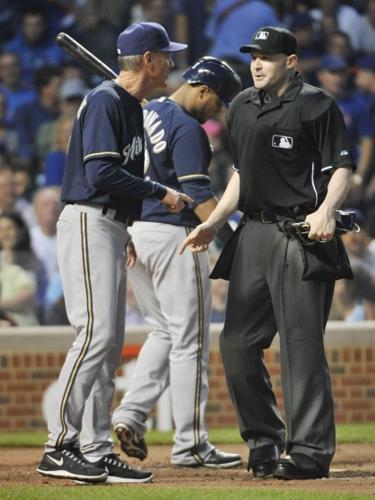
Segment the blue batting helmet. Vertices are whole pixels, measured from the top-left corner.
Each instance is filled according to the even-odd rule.
[[[204,84],[214,91],[222,102],[227,106],[230,101],[239,93],[242,88],[240,77],[226,62],[211,56],[206,56],[199,59],[190,67],[186,69],[182,76],[187,83],[199,83]]]

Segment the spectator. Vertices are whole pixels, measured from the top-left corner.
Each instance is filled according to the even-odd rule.
[[[364,98],[373,121],[375,124],[375,52],[374,54],[363,57],[358,60],[356,66],[357,69],[355,82],[358,90],[360,91]]]
[[[69,127],[69,117],[75,117],[81,103],[88,90],[83,80],[79,78],[70,78],[63,81],[59,91],[60,109],[61,115],[53,122],[48,122],[41,126],[36,139],[37,145],[38,156],[43,159],[52,151],[61,151],[66,152],[71,130],[71,126]],[[64,134],[60,141],[56,134],[60,133]],[[68,130],[63,129],[65,123],[68,123]],[[61,121],[64,122],[61,128]],[[55,143],[59,143],[57,148]],[[66,139],[66,132],[68,135]],[[59,127],[59,131],[56,130]]]
[[[36,224],[36,220],[34,211],[30,201],[32,192],[34,189],[34,183],[28,166],[21,163],[16,164],[12,167],[14,191],[16,200],[15,205],[16,210],[20,214],[30,230],[31,227]]]
[[[298,69],[303,75],[305,80],[312,84],[317,84],[316,71],[320,65],[320,59],[323,52],[322,44],[316,41],[313,26],[313,18],[306,12],[297,12],[291,19],[291,24],[290,28],[296,37],[298,44]]]
[[[75,115],[76,114],[83,99],[89,91],[83,79],[76,77],[74,78],[65,78],[60,88],[60,109],[62,113]]]
[[[44,186],[61,186],[67,154],[66,154],[74,120],[74,115],[70,114],[64,114],[55,122],[53,130],[54,131],[51,151],[46,156],[44,174]]]
[[[99,14],[96,9],[90,2],[77,9],[78,16],[76,25],[72,32],[73,36],[85,47],[94,54],[117,73],[118,71],[116,44],[118,34],[118,30]]]
[[[2,46],[5,42],[14,37],[17,26],[18,17],[17,12],[19,12],[22,7],[22,0],[0,0],[0,45]]]
[[[213,153],[209,169],[212,189],[215,195],[220,195],[223,193],[228,182],[228,176],[232,171],[233,160],[230,154],[227,133],[220,116],[216,119],[210,119],[202,125],[207,134]]]
[[[3,165],[5,166],[0,167],[0,215],[5,214],[13,213],[16,209],[16,198],[14,182],[13,173],[11,167],[7,165]]]
[[[366,14],[362,16],[360,21],[356,27],[354,31],[358,32],[359,39],[359,43],[357,49],[362,52],[367,53],[375,53],[375,0],[368,0]]]
[[[56,245],[56,225],[59,214],[61,210],[60,195],[60,189],[52,187],[44,187],[37,190],[34,195],[33,202],[34,210],[37,221],[37,224],[31,228],[31,245],[36,255],[42,263],[46,271],[47,279],[47,289],[46,293],[48,293],[48,287],[54,280],[58,271]],[[43,301],[42,308],[44,305],[44,296]]]
[[[186,58],[186,62],[184,66],[192,65],[196,60],[206,54],[207,48],[207,40],[204,33],[208,15],[207,1],[203,0],[175,0],[174,3],[176,7],[175,18],[175,37],[178,42],[188,43],[188,49],[182,52]]]
[[[244,87],[249,85],[248,55],[239,52],[239,48],[243,45],[247,43],[254,33],[262,26],[274,26],[280,24],[275,10],[266,0],[251,0],[247,1],[229,0],[218,0],[214,5],[211,15],[208,21],[205,34],[211,44],[209,51],[210,55],[227,60],[240,75],[243,81]]]
[[[0,150],[5,156],[12,157],[16,157],[18,153],[18,136],[15,130],[9,123],[6,118],[7,112],[7,102],[6,95],[0,91]]]
[[[333,302],[332,319],[344,320],[348,321],[369,320],[375,319],[375,247],[368,232],[368,226],[366,220],[361,212],[356,210],[356,218],[361,230],[355,233],[346,233],[343,238],[348,254],[353,272],[354,279],[349,281],[343,280],[337,282]]]
[[[357,87],[364,99],[373,123],[375,123],[375,54],[371,55],[368,55],[360,59],[357,63],[357,70],[355,82]],[[375,210],[375,154],[373,154],[372,165],[363,179],[363,189],[362,196],[364,204],[368,206],[372,204]],[[361,183],[361,178],[358,179]],[[374,218],[375,212],[372,215]]]
[[[371,244],[372,240],[369,234],[366,220],[361,212],[357,210],[356,213],[357,224],[359,225],[361,230],[358,232],[354,232],[346,233],[343,238],[349,257],[351,264],[360,263],[372,276],[375,280],[375,249]]]
[[[32,101],[36,98],[36,93],[32,87],[21,81],[21,69],[19,57],[16,53],[4,52],[0,57],[0,92],[6,96],[7,102],[7,113],[6,118],[9,123],[14,124],[14,116],[17,109],[21,106]]]
[[[322,58],[321,66],[318,75],[322,88],[335,97],[344,117],[347,127],[352,150],[354,154],[358,167],[356,174],[353,178],[354,185],[347,199],[347,203],[357,206],[360,202],[363,191],[363,185],[356,180],[362,178],[369,172],[373,151],[373,139],[375,128],[370,116],[364,100],[357,91],[349,91],[347,84],[349,74],[345,60],[337,56],[335,57],[328,55]]]
[[[353,280],[340,280],[336,282],[335,289],[330,317],[331,320],[358,321],[371,320],[375,320],[375,281],[367,269],[360,262],[356,262],[351,264],[354,276]]]
[[[359,33],[358,26],[360,22],[360,15],[354,8],[348,5],[344,5],[338,0],[319,0],[318,3],[319,7],[312,10],[311,15],[314,20],[321,23],[322,30],[326,40],[328,41],[331,33],[338,30],[345,32],[349,37],[353,48],[358,50],[359,44]]]
[[[0,255],[1,259],[0,276],[0,310],[13,319],[16,325],[22,326],[38,325],[38,320],[36,314],[37,283],[35,266],[37,262],[30,249],[30,242],[26,233],[26,228],[20,216],[12,214],[0,215],[0,247],[1,251]]]
[[[178,27],[176,23],[177,12],[182,10],[182,6],[180,0],[143,0],[135,3],[131,11],[133,22],[156,22],[164,26],[171,37],[177,41],[190,44],[188,37],[188,30],[186,17],[178,16]],[[198,5],[197,14],[200,18],[200,22],[194,25],[194,35],[202,24],[202,19],[204,19],[205,9],[203,0],[189,0],[190,7],[194,7],[192,4]],[[185,68],[188,64],[188,49],[176,54],[172,57],[177,68]],[[197,38],[199,37],[199,33],[197,33]]]
[[[59,90],[61,83],[61,71],[58,67],[45,66],[38,70],[35,77],[35,85],[39,96],[33,101],[18,108],[15,118],[16,127],[19,137],[20,146],[19,151],[22,158],[36,160],[36,139],[39,129],[43,124],[57,119],[59,115]]]
[[[31,7],[24,11],[22,18],[21,31],[15,38],[5,45],[5,51],[10,52],[14,52],[18,54],[21,62],[22,72],[24,81],[29,83],[33,82],[36,71],[40,68],[47,65],[54,65],[58,66],[62,60],[63,53],[56,44],[48,39],[47,26],[47,21],[45,12],[37,7]]]
[[[337,57],[337,56],[342,58],[346,61],[349,66],[352,66],[354,62],[353,51],[350,40],[349,36],[345,33],[341,31],[335,31],[331,33],[326,45],[327,54]]]
[[[217,323],[218,322],[224,322],[225,316],[227,297],[228,286],[228,282],[224,280],[220,279],[212,280],[212,313],[211,322]]]

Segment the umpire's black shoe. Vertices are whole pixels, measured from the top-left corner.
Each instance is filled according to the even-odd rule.
[[[248,465],[247,469],[252,471],[254,478],[264,478],[273,475],[274,473],[277,461],[280,457],[280,452],[278,446],[273,444],[268,444],[263,446],[254,448],[250,450]]]
[[[145,440],[132,430],[128,425],[121,423],[115,425],[114,430],[118,439],[119,439],[120,443],[121,450],[127,455],[138,459],[142,461],[147,457],[148,453],[148,449]]]
[[[326,478],[329,478],[329,471],[323,468],[314,461],[308,457],[296,454],[278,460],[275,467],[274,476],[279,479],[290,480],[302,480]]]
[[[107,471],[108,476],[106,483],[114,484],[119,483],[142,483],[151,481],[154,475],[149,471],[137,469],[122,461],[117,454],[113,453],[114,454],[107,455],[103,457],[98,461],[94,463],[95,467],[100,468]]]
[[[65,478],[78,480],[83,482],[94,483],[105,482],[107,479],[107,473],[105,469],[96,467],[96,466],[86,461],[78,449],[74,447],[66,448],[67,449],[56,450],[49,452],[45,452],[37,469],[38,472],[43,475],[59,478]]]

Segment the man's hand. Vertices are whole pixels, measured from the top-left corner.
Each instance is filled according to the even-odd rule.
[[[334,235],[336,227],[335,210],[326,208],[322,205],[317,211],[313,213],[306,216],[305,222],[309,224],[310,228],[308,238],[312,240],[318,240],[327,241],[332,239]]]
[[[136,250],[134,244],[132,240],[131,239],[127,246],[126,250],[127,254],[127,258],[126,265],[128,268],[133,268],[136,263],[137,259],[137,255]]]
[[[207,224],[206,223],[202,223],[193,230],[185,239],[182,243],[180,247],[179,254],[182,255],[185,249],[189,247],[190,251],[194,253],[199,252],[203,252],[207,250],[209,245],[214,239],[217,231]]]
[[[184,207],[186,203],[192,203],[194,200],[187,195],[183,193],[170,188],[166,187],[167,191],[166,195],[161,201],[167,208],[169,212],[174,213],[179,213]]]

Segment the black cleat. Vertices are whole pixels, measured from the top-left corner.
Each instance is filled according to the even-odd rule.
[[[229,453],[224,452],[214,448],[203,461],[201,466],[209,468],[217,468],[222,469],[234,467],[238,466],[242,464],[242,458],[239,454]]]
[[[95,466],[86,461],[78,449],[74,447],[59,450],[55,450],[51,452],[45,452],[37,469],[38,472],[43,475],[59,478],[73,479],[89,483],[94,483],[105,482],[107,478],[107,474],[106,470]]]
[[[143,483],[151,481],[154,475],[149,471],[137,469],[122,461],[117,454],[113,453],[114,454],[107,455],[103,457],[98,461],[93,464],[96,468],[100,468],[106,470],[108,475],[106,482],[110,484],[123,483]]]
[[[148,449],[145,440],[141,437],[125,424],[120,423],[114,426],[114,430],[118,439],[119,439],[121,449],[127,456],[136,458],[142,461],[147,457],[148,453]]]
[[[175,463],[176,466],[181,467],[205,467],[210,468],[223,469],[230,468],[238,466],[242,464],[242,458],[239,454],[227,453],[214,448],[203,460],[198,453],[192,454],[196,462],[186,463]]]

